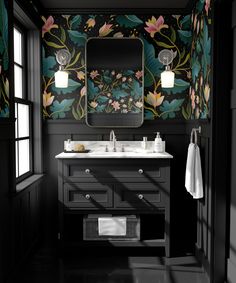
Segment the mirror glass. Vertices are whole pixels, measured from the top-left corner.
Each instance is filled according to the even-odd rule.
[[[142,125],[143,121],[144,104],[143,69],[143,45],[141,40],[137,38],[91,38],[87,41],[86,48],[86,78],[87,100],[86,106],[87,110],[86,121],[89,126],[96,127],[138,127]]]

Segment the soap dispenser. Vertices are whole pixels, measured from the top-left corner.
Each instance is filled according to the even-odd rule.
[[[162,144],[162,140],[160,136],[160,133],[158,132],[157,131],[156,136],[154,142],[154,152],[155,152],[159,153],[163,151]]]

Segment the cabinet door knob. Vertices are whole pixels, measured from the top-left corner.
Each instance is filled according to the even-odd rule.
[[[92,197],[88,194],[86,194],[85,197],[87,200],[91,198]]]
[[[139,194],[138,197],[141,201],[144,197],[142,194]]]
[[[88,169],[85,169],[85,173],[88,174],[91,172],[90,169],[86,168]]]
[[[140,169],[138,170],[139,174],[143,174],[144,170],[143,172],[143,169]]]

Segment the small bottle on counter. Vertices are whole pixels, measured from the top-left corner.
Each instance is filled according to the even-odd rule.
[[[147,137],[143,137],[143,142],[142,140],[141,145],[142,149],[147,149]]]
[[[158,153],[163,152],[163,145],[162,140],[160,136],[160,134],[158,131],[156,134],[156,137],[154,141],[154,147],[153,151]]]
[[[65,151],[72,151],[72,148],[71,139],[68,139],[65,144]]]

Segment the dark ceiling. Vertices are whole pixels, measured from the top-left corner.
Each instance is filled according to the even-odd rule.
[[[148,9],[185,9],[191,0],[40,0],[40,1],[44,8],[49,9],[110,9],[108,8],[115,9],[141,9],[139,8]]]

